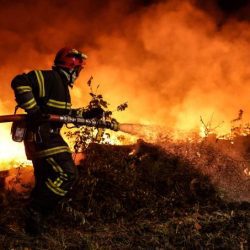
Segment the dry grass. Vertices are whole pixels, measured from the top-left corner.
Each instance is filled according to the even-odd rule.
[[[247,249],[249,236],[250,225],[249,218],[250,214],[249,205],[247,201],[249,189],[249,179],[242,174],[242,166],[230,157],[228,153],[210,143],[191,143],[185,142],[177,144],[170,142],[161,147],[139,141],[137,145],[129,146],[91,145],[87,150],[87,156],[84,162],[79,167],[80,177],[73,194],[72,206],[85,214],[87,222],[84,226],[79,225],[63,215],[53,215],[47,222],[47,232],[39,238],[30,238],[22,232],[22,208],[26,201],[23,195],[1,189],[1,203],[2,213],[0,221],[0,249],[7,249]],[[241,191],[241,196],[237,198],[237,202],[232,202]],[[133,148],[135,153],[129,155]]]

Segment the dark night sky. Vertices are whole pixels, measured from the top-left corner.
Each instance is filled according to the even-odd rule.
[[[238,10],[243,7],[248,5],[250,1],[248,0],[206,0],[198,0],[196,1],[204,4],[206,4],[205,5],[210,2],[214,2],[222,11],[227,12],[234,12]],[[145,6],[162,1],[165,1],[163,0],[138,0],[133,2],[137,2],[139,5],[143,5]]]
[[[242,8],[243,8],[249,4],[249,0],[217,0],[218,7],[225,12],[229,12],[230,13],[235,12]]]
[[[244,19],[250,19],[250,0],[193,0],[198,6],[206,11],[218,10],[229,17],[232,16],[236,16],[237,18]],[[167,0],[136,0],[138,1],[134,1],[134,2],[137,7],[146,6],[160,2],[164,2]]]

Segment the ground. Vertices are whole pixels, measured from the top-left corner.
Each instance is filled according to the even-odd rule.
[[[78,217],[74,220],[63,211],[59,210],[46,221],[47,232],[36,238],[28,236],[24,233],[22,228],[23,224],[22,209],[27,201],[32,184],[30,177],[31,169],[15,171],[15,177],[10,178],[10,172],[3,172],[0,179],[1,187],[0,201],[2,212],[0,223],[0,249],[248,249],[250,225],[249,186],[249,178],[244,172],[246,165],[229,157],[228,152],[210,142],[195,143],[191,142],[176,143],[151,144],[140,141],[135,145],[125,146],[118,146],[91,144],[86,151],[86,158],[78,165],[80,179],[74,190],[70,205],[82,213],[86,219],[86,223],[82,226]]]

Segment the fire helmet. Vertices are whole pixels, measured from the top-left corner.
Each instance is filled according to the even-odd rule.
[[[69,71],[73,71],[77,72],[78,75],[84,66],[85,65],[85,61],[87,58],[87,56],[78,50],[71,48],[66,47],[61,49],[57,52],[54,62],[54,66],[63,68]]]

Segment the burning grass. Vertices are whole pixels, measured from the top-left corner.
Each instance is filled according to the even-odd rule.
[[[82,226],[73,221],[62,213],[57,213],[49,218],[46,224],[48,228],[45,234],[35,239],[29,237],[22,232],[22,209],[27,199],[27,192],[19,193],[14,189],[21,177],[12,182],[12,188],[8,190],[1,188],[1,202],[2,214],[0,222],[0,246],[4,249],[57,249],[181,249],[247,249],[250,223],[249,218],[249,177],[244,172],[247,162],[242,163],[231,158],[234,149],[227,146],[222,146],[213,141],[172,143],[166,141],[161,147],[141,141],[134,145],[130,146],[119,146],[90,144],[86,151],[86,157],[80,164],[79,168],[80,178],[75,188],[71,206],[84,213],[88,222]],[[2,185],[5,178],[7,174],[6,171],[2,178]],[[27,191],[30,187],[25,185]],[[21,171],[18,175],[22,175]]]

